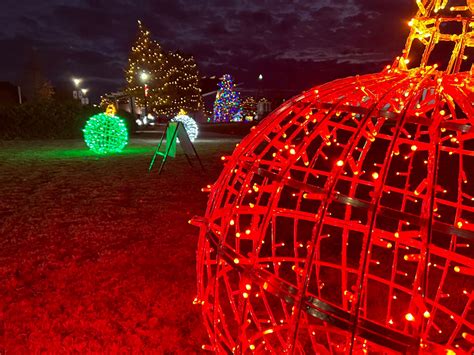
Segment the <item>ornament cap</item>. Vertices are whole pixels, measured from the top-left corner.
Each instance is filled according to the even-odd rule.
[[[114,104],[109,104],[106,109],[105,113],[110,116],[115,116],[116,112],[116,108],[115,108]]]
[[[414,18],[410,20],[408,24],[411,29],[402,58],[398,63],[398,69],[403,70],[419,67],[424,68],[438,64],[438,70],[448,73],[454,73],[462,71],[468,71],[473,59],[466,55],[466,50],[474,48],[474,0],[455,1],[451,0],[415,0],[419,10]]]

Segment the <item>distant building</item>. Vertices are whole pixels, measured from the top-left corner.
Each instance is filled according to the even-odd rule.
[[[298,94],[298,92],[293,90],[273,90],[269,89],[265,90],[259,89],[249,89],[243,88],[239,90],[241,94],[244,101],[250,97],[254,98],[256,102],[256,117],[255,119],[260,121],[286,101],[288,99]]]
[[[271,112],[272,112],[272,103],[268,100],[265,98],[261,98],[257,104],[257,120],[261,120],[265,117]]]
[[[106,104],[110,103],[114,104],[117,109],[125,111],[130,113],[134,115],[141,114],[142,109],[140,108],[137,109],[134,98],[124,92],[114,92],[116,93],[111,93],[104,95],[101,99],[101,106],[106,106]]]
[[[23,103],[22,102],[22,96],[20,87],[14,85],[8,82],[4,81],[0,81],[0,106],[11,106],[19,104]]]

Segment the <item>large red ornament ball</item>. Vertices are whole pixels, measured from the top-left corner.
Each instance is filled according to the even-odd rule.
[[[204,321],[212,343],[203,347],[220,353],[317,353],[321,354],[414,352],[437,353],[472,353],[474,341],[474,259],[473,255],[474,221],[474,136],[473,79],[469,73],[445,74],[432,67],[408,71],[398,70],[394,66],[381,73],[338,80],[310,90],[284,104],[269,116],[246,137],[227,161],[218,181],[212,186],[207,212],[202,224],[198,252],[198,302],[202,305]]]

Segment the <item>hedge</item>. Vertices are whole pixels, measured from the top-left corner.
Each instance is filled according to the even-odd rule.
[[[57,139],[78,138],[82,137],[82,129],[85,125],[89,117],[102,111],[102,109],[90,106],[82,106],[76,101],[63,101],[48,100],[44,101],[28,102],[23,104],[10,107],[0,107],[0,139]],[[126,120],[129,127],[134,127],[133,117],[125,112],[117,113]]]

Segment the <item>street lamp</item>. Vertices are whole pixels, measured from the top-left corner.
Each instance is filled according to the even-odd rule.
[[[86,95],[89,90],[89,89],[82,88],[81,91],[84,96]]]
[[[140,74],[140,78],[144,85],[144,100],[145,118],[149,117],[148,116],[147,100],[148,92],[148,85],[147,85],[149,78],[149,74],[145,71]]]
[[[142,82],[147,83],[147,82],[149,78],[149,74],[146,72],[142,72],[140,76],[140,77],[142,81]]]
[[[261,97],[263,97],[264,93],[263,82],[263,74],[259,74],[258,79],[258,95]]]
[[[72,78],[72,80],[76,88],[79,88],[80,84],[82,81],[82,79],[78,78]]]
[[[80,89],[80,85],[83,80],[82,79],[73,77],[71,79],[74,85],[73,96],[74,99],[81,100],[82,102],[82,97]]]

